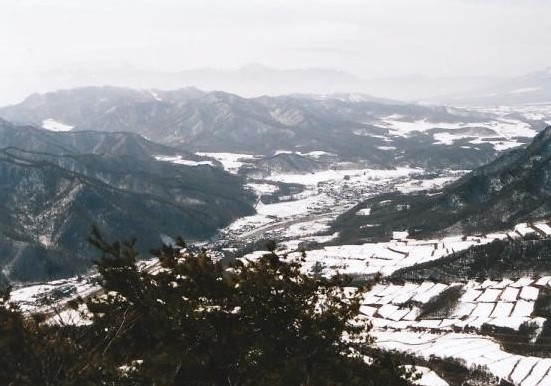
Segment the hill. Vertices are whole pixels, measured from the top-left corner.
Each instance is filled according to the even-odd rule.
[[[392,231],[408,230],[410,234],[425,237],[438,234],[453,234],[476,233],[512,227],[515,223],[547,217],[551,215],[551,126],[539,134],[527,148],[510,151],[489,164],[478,169],[438,192],[410,194],[392,193],[370,199],[360,204],[340,217],[334,226],[335,230],[341,230],[343,239],[358,239],[388,237]],[[370,216],[355,216],[356,211],[369,207],[371,211]]]
[[[153,153],[167,148],[149,142],[133,134],[119,133],[51,133],[43,130],[0,122],[2,137],[0,155],[0,178],[2,182],[0,193],[0,262],[4,275],[13,280],[32,280],[49,277],[59,277],[80,272],[91,265],[91,256],[86,237],[93,223],[119,239],[140,238],[139,249],[144,252],[159,244],[161,239],[181,235],[189,239],[200,239],[208,237],[237,217],[254,213],[251,194],[244,190],[242,178],[226,173],[220,168],[201,163],[182,165],[158,161],[143,150]],[[18,143],[22,148],[13,147]]]
[[[56,130],[119,132],[135,132],[153,141],[191,151],[218,152],[234,152],[272,155],[281,149],[302,152],[321,151],[333,153],[348,159],[361,158],[380,168],[406,164],[423,167],[450,168],[473,168],[490,161],[504,148],[521,145],[535,135],[535,131],[527,119],[503,120],[495,114],[436,106],[426,106],[379,100],[359,95],[339,94],[322,96],[310,95],[246,98],[218,91],[206,92],[191,88],[170,91],[152,90],[137,90],[108,87],[87,87],[33,95],[17,105],[0,108],[0,116],[8,120],[44,126]]]

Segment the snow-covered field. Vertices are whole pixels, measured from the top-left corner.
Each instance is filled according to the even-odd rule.
[[[346,180],[346,184],[360,184],[375,181],[382,181],[389,180],[394,178],[407,176],[416,173],[420,173],[424,170],[416,168],[404,168],[388,169],[334,169],[326,170],[304,174],[275,174],[267,177],[268,180],[289,183],[295,183],[309,186],[316,185],[323,183]]]
[[[194,166],[209,165],[213,166],[213,162],[211,161],[198,161],[188,160],[184,158],[181,156],[166,156],[158,155],[160,156],[155,156],[155,159],[159,161],[170,162],[183,165],[190,166]]]
[[[516,281],[506,279],[499,281],[492,281],[445,284],[426,281],[422,283],[406,283],[402,285],[382,284],[375,285],[365,296],[360,311],[373,325],[372,333],[378,346],[385,349],[402,351],[422,357],[428,358],[432,355],[443,358],[450,357],[462,361],[468,366],[485,366],[494,375],[519,385],[551,385],[551,359],[536,357],[529,357],[507,353],[490,337],[475,335],[469,328],[477,330],[484,324],[513,328],[518,329],[522,323],[532,322],[541,326],[546,319],[532,316],[535,301],[540,290],[549,287],[551,276],[537,278],[524,277]],[[419,319],[420,308],[409,301],[424,303],[451,286],[461,286],[464,292],[450,316],[446,318]]]
[[[424,171],[418,168],[374,169],[347,169],[337,164],[335,168],[312,173],[298,174],[275,173],[266,178],[264,182],[256,181],[247,184],[259,196],[277,191],[277,183],[301,184],[305,187],[302,192],[288,197],[285,201],[275,203],[265,204],[259,201],[256,206],[257,214],[239,219],[222,230],[222,238],[233,239],[251,239],[273,236],[279,240],[290,241],[312,236],[327,230],[330,222],[360,201],[379,193],[395,190],[406,192],[438,188],[462,176],[467,171],[458,171],[450,172],[445,176],[427,179],[421,177]]]
[[[84,298],[96,292],[99,288],[93,281],[92,277],[86,277],[82,278],[72,278],[53,281],[46,283],[27,286],[14,289],[10,294],[10,300],[18,304],[22,311],[35,312],[52,310],[52,307],[58,307],[62,308],[66,302],[79,296]]]
[[[501,118],[484,122],[471,123],[467,122],[454,123],[444,122],[436,122],[425,119],[410,121],[402,120],[403,117],[393,115],[387,117],[382,120],[381,127],[389,128],[394,135],[402,136],[406,136],[414,131],[425,131],[436,128],[450,130],[451,133],[458,131],[457,138],[465,138],[472,137],[474,134],[459,134],[464,131],[459,129],[491,129],[492,134],[483,136],[486,138],[504,138],[527,137],[532,137],[537,133],[530,124],[517,119]]]
[[[247,154],[231,153],[226,153],[219,152],[215,153],[197,153],[197,155],[213,158],[222,163],[224,169],[232,173],[237,173],[240,167],[246,163],[246,162],[259,157],[254,155]]]
[[[539,279],[523,278],[521,282],[514,282],[507,279],[497,282],[487,280],[482,283],[471,281],[464,283],[445,284],[428,281],[421,283],[406,283],[402,285],[382,284],[375,285],[368,293],[363,302],[362,313],[378,319],[375,323],[380,327],[395,329],[434,328],[443,331],[451,331],[472,327],[477,329],[486,324],[517,329],[525,322],[543,323],[543,319],[532,317],[535,302],[541,288],[548,288],[547,284],[543,285],[537,285],[538,280],[551,279],[551,276]],[[420,312],[420,308],[414,303],[424,303],[451,287],[461,287],[463,293],[453,311],[446,319],[415,320]],[[403,322],[397,324],[391,322]]]
[[[476,110],[482,112],[487,112],[501,116],[519,116],[527,120],[534,121],[542,121],[551,124],[551,104],[542,103],[542,104],[525,105],[515,106],[502,106],[479,108],[471,108],[471,110]]]
[[[452,253],[467,249],[472,246],[486,244],[498,239],[505,239],[510,235],[515,233],[511,232],[495,233],[477,236],[452,236],[439,239],[427,240],[407,239],[407,232],[395,232],[395,238],[389,242],[367,243],[356,245],[346,245],[326,246],[322,248],[308,250],[304,267],[307,271],[315,265],[323,267],[323,274],[330,276],[338,272],[351,275],[372,275],[376,274],[389,275],[399,269],[442,258]],[[306,229],[311,231],[316,229],[314,223],[301,223],[300,233]],[[282,243],[282,252],[291,252],[295,243]],[[246,258],[254,258],[258,253],[244,256]],[[324,222],[320,221],[317,226],[323,229]],[[535,229],[539,223],[533,225]],[[293,252],[289,256],[294,257]],[[291,228],[290,234],[294,233]]]
[[[479,108],[468,108],[474,111],[490,114],[487,120],[471,122],[467,119],[463,122],[438,121],[425,118],[413,120],[403,115],[395,114],[373,120],[370,124],[381,128],[388,129],[391,136],[408,137],[415,132],[426,132],[431,130],[435,144],[441,144],[450,145],[459,140],[469,139],[468,143],[475,146],[486,143],[491,144],[496,151],[504,151],[522,145],[528,139],[534,137],[537,132],[533,127],[543,124],[551,124],[551,104],[539,104],[541,105],[502,106]],[[359,131],[358,135],[370,135]]]
[[[537,385],[542,386],[551,385],[551,358],[528,357],[507,353],[501,349],[500,345],[489,338],[470,334],[455,333],[451,332],[447,333],[415,332],[385,330],[379,330],[375,333],[377,346],[384,349],[402,351],[427,359],[432,355],[439,357],[450,357],[464,360],[467,367],[484,366],[493,374],[516,385],[527,386]]]
[[[428,358],[432,355],[444,358],[449,357],[462,361],[468,366],[484,366],[494,375],[519,385],[551,385],[551,360],[546,358],[526,357],[505,352],[491,337],[476,335],[483,324],[512,328],[516,330],[524,323],[535,323],[541,327],[546,319],[533,316],[535,302],[542,289],[551,287],[551,275],[537,278],[525,277],[515,280],[505,279],[498,281],[489,280],[447,284],[428,281],[420,283],[406,282],[400,285],[388,283],[376,284],[365,296],[359,312],[373,325],[372,333],[378,346],[384,349],[404,351],[417,356]],[[489,243],[497,239],[514,238],[535,233],[551,236],[551,228],[547,222],[517,224],[511,231],[478,236],[460,237],[450,237],[432,240],[408,240],[407,235],[396,231],[397,238],[389,242],[333,246],[308,251],[306,255],[305,271],[321,273],[329,276],[337,272],[357,275],[390,274],[401,268],[440,258],[475,245]],[[454,308],[440,318],[419,318],[421,310],[420,304],[424,304],[450,287],[460,287],[462,292]],[[256,259],[265,252],[259,251],[244,256],[244,259]],[[290,253],[292,259],[299,255]]]
[[[448,255],[468,248],[473,245],[478,245],[490,242],[494,239],[475,237],[468,237],[464,240],[460,237],[451,237],[440,240],[415,240],[411,239],[401,240],[392,240],[388,242],[374,243],[367,243],[360,245],[348,245],[328,246],[321,249],[308,250],[306,265],[313,265],[318,261],[323,263],[325,267],[324,271],[329,275],[337,272],[355,275],[380,273],[384,275],[389,275],[402,268],[441,258]]]

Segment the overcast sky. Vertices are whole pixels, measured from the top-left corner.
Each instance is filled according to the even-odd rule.
[[[161,70],[177,70],[201,67],[236,68],[248,63],[259,63],[278,68],[328,67],[343,70],[364,78],[421,74],[441,76],[474,75],[514,76],[551,66],[551,0],[226,0],[0,0],[0,77],[12,77],[22,73],[36,73],[44,70],[68,68],[129,65]]]

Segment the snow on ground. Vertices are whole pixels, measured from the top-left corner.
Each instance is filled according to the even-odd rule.
[[[231,173],[236,173],[242,165],[248,161],[258,158],[258,156],[248,154],[230,153],[218,152],[214,153],[210,153],[198,152],[197,155],[202,156],[213,158],[221,162],[225,170]]]
[[[306,153],[302,153],[298,152],[299,155],[308,156],[316,158],[324,157],[329,156],[336,156],[335,154],[323,151],[313,151]]]
[[[400,120],[401,117],[392,115],[384,118],[378,125],[389,129],[391,134],[399,136],[406,136],[415,131],[425,131],[436,128],[452,131],[437,133],[434,139],[442,143],[449,143],[456,139],[477,137],[484,138],[498,138],[533,137],[536,133],[529,123],[516,119],[501,117],[495,120],[474,123],[464,122],[435,122],[424,119],[412,121]],[[497,134],[475,134],[468,132],[465,134],[458,132],[453,134],[453,130],[468,129],[478,129],[492,129]]]
[[[543,385],[543,380],[548,381],[548,375],[549,369],[551,365],[551,359],[547,358],[549,359],[538,360],[535,366],[531,369],[531,373],[523,380],[522,385],[527,386]]]
[[[315,207],[320,205],[320,203],[327,202],[330,198],[323,194],[319,195],[311,196],[302,199],[284,202],[269,204],[258,203],[256,207],[257,213],[267,216],[282,217],[287,217],[306,214],[311,212]]]
[[[533,301],[537,300],[539,294],[539,290],[537,288],[530,286],[526,286],[521,289],[519,297],[522,299],[529,301]]]
[[[361,209],[356,212],[356,215],[362,216],[366,216],[370,215],[371,211],[371,208],[363,208],[365,209]]]
[[[17,303],[32,302],[36,302],[40,296],[49,291],[54,290],[55,286],[51,284],[38,284],[13,290],[10,294],[10,300]]]
[[[438,133],[432,134],[435,141],[435,144],[439,144],[452,145],[454,141],[458,140],[463,138],[463,136],[447,132],[442,132]]]
[[[530,285],[534,281],[530,278],[526,277],[522,277],[510,285],[511,287],[520,288]]]
[[[320,249],[308,250],[306,258],[306,266],[313,265],[319,261],[324,263],[327,268],[323,271],[327,275],[331,275],[337,272],[354,275],[370,275],[378,273],[389,275],[395,271],[402,268],[441,258],[451,253],[467,249],[472,246],[489,243],[496,239],[505,239],[507,234],[494,234],[493,238],[476,236],[462,237],[447,237],[440,240],[423,240],[405,239],[399,234],[399,238],[388,242],[372,243],[367,243],[359,245],[349,245],[327,246]]]
[[[431,282],[395,284],[379,283],[365,294],[359,311],[373,326],[372,333],[378,346],[384,349],[395,349],[428,358],[432,355],[463,360],[469,366],[486,366],[492,374],[520,385],[536,385],[541,386],[551,384],[551,359],[525,357],[504,352],[492,338],[476,334],[486,324],[518,330],[524,323],[534,322],[541,326],[545,319],[532,316],[535,302],[541,289],[551,285],[551,276],[538,278],[522,277],[516,280],[505,279],[496,281],[490,280],[447,284]],[[314,268],[324,275],[329,276],[337,272],[368,277],[375,274],[389,275],[400,268],[443,257],[469,247],[507,238],[507,232],[475,236],[453,236],[432,240],[412,240],[405,233],[388,242],[330,246],[307,251],[304,271],[311,272]],[[421,306],[452,286],[461,286],[464,291],[454,309],[438,318],[420,318]],[[546,229],[547,223],[525,224],[517,224],[514,233],[518,237]],[[300,233],[319,226],[322,230],[326,220],[318,222],[296,222],[297,227],[289,226],[290,233]],[[245,260],[261,257],[262,251],[244,256]],[[298,252],[290,253],[290,258],[298,258]]]
[[[405,182],[396,186],[399,191],[403,193],[407,193],[416,191],[421,190],[431,190],[440,189],[452,182],[456,180],[461,176],[467,173],[469,171],[457,171],[453,173],[453,175],[422,180],[413,180]]]
[[[329,276],[338,272],[353,275],[372,275],[376,274],[389,275],[402,268],[441,258],[455,252],[467,249],[474,245],[490,244],[494,240],[507,238],[507,233],[493,233],[477,236],[451,236],[436,240],[420,240],[408,239],[406,234],[397,232],[394,239],[388,242],[326,246],[322,248],[309,250],[306,255],[305,267],[309,269],[319,262],[324,264],[323,274]],[[237,222],[231,225],[244,237],[261,232],[288,240],[284,245],[289,248],[283,252],[292,252],[300,242],[308,239],[300,236],[314,236],[319,232],[325,232],[329,229],[328,225],[333,217],[321,214],[305,222],[302,217],[293,221],[287,221],[282,229],[277,227],[277,219],[311,212],[314,207],[319,208],[319,197],[315,194],[296,201],[265,205],[260,203],[257,208],[259,214],[245,219],[243,223]],[[535,286],[524,290],[522,297],[519,290],[532,284],[534,280],[527,278],[522,278],[514,282],[507,279],[497,282],[487,281],[469,289],[462,297],[462,302],[482,301],[493,304],[499,301],[514,302],[521,298],[533,303],[537,296],[538,290]],[[489,317],[492,311],[479,309],[473,315],[481,317]],[[521,317],[525,316],[527,308],[519,308],[510,316]],[[539,223],[529,225],[531,229],[525,229],[523,224],[516,227],[526,233],[533,231]],[[325,196],[326,204],[331,202],[330,196]],[[330,235],[329,239],[333,238],[337,235]]]
[[[406,136],[412,132],[417,131],[426,131],[434,128],[451,129],[458,129],[469,125],[465,123],[457,123],[435,122],[430,121],[427,119],[423,119],[412,121],[403,120],[404,117],[394,114],[383,118],[378,124],[378,126],[390,129],[391,134],[399,136]]]
[[[534,307],[534,303],[538,296],[539,290],[531,285],[535,280],[528,278],[524,278],[525,287],[519,288],[511,287],[517,283],[510,282],[507,287],[503,288],[502,282],[490,282],[487,286],[483,283],[470,282],[463,288],[467,289],[460,299],[459,304],[454,313],[454,317],[458,319],[464,319],[468,317],[484,317],[489,318],[488,323],[503,326],[507,326],[517,329],[531,314]],[[519,292],[524,293],[524,297],[530,300],[522,299],[519,295]]]
[[[196,161],[184,159],[181,155],[179,156],[167,156],[159,155],[154,157],[156,160],[165,162],[169,162],[182,165],[191,166],[198,166],[207,165],[214,166],[213,162],[208,160],[202,161]]]
[[[493,143],[494,149],[497,151],[503,151],[515,148],[520,146],[524,144],[523,143],[516,141],[498,141]],[[474,141],[470,142],[474,144]]]
[[[536,286],[543,286],[550,285],[551,283],[551,276],[545,276],[538,279],[536,283],[533,284]]]
[[[259,197],[261,195],[275,193],[278,189],[277,185],[273,184],[263,183],[253,183],[251,182],[246,184],[246,186],[254,190]]]
[[[238,232],[241,237],[246,237],[249,233],[257,231],[259,227],[267,225],[273,223],[275,220],[260,214],[255,214],[257,215],[253,215],[240,218],[235,221],[226,228],[226,232]]]
[[[489,338],[470,334],[454,333],[440,334],[377,330],[373,332],[378,347],[388,350],[397,350],[428,359],[433,355],[440,357],[449,357],[464,360],[468,367],[477,366],[486,366],[493,375],[522,386],[537,385],[543,386],[551,384],[551,360],[546,358],[526,357],[508,353],[502,350],[498,343]]]
[[[479,327],[483,323],[487,323],[502,326],[506,326],[516,329],[524,322],[531,318],[538,289],[529,285],[522,287],[522,291],[529,293],[532,300],[515,299],[508,301],[498,301],[500,294],[512,287],[500,288],[494,288],[500,286],[500,282],[492,282],[488,281],[483,283],[472,281],[463,284],[457,283],[445,284],[426,281],[420,284],[406,282],[404,285],[379,284],[372,288],[365,296],[362,304],[379,310],[378,315],[384,319],[389,319],[386,315],[389,311],[388,306],[381,314],[379,307],[390,305],[400,308],[410,301],[424,304],[450,287],[461,286],[464,292],[451,314],[451,318],[446,322],[446,327],[459,327],[472,326]],[[419,327],[424,321],[415,322],[413,319],[406,327]],[[408,305],[408,311],[416,310],[417,306]],[[406,312],[398,320],[405,320]],[[526,278],[532,283],[535,279]],[[437,325],[444,321],[440,320]]]
[[[534,306],[534,302],[524,301],[525,300],[520,300],[516,302],[514,309],[511,315],[511,316],[516,317],[527,317],[531,315],[533,311]]]
[[[441,129],[433,133],[434,144],[451,145],[456,141],[466,139],[471,139],[469,143],[474,145],[485,144],[491,144],[497,152],[520,146],[524,143],[515,138],[533,138],[537,132],[533,129],[532,123],[527,120],[536,120],[551,119],[551,106],[537,106],[523,107],[517,106],[513,108],[495,108],[477,109],[483,112],[494,114],[495,117],[485,121],[475,122],[442,122],[432,121],[426,118],[412,121],[404,116],[393,114],[371,122],[372,125],[388,129],[390,134],[396,136],[407,137],[414,132],[425,132],[432,129]]]
[[[497,318],[505,318],[510,316],[512,311],[514,307],[514,303],[506,302],[497,302],[495,307],[490,315],[490,317]]]
[[[523,116],[526,120],[541,121],[551,121],[551,104],[545,103],[540,104],[527,105],[511,106],[502,106],[479,108],[473,110],[495,114],[499,116],[504,117],[511,115],[519,115]]]
[[[548,224],[542,223],[536,223],[538,224],[534,224],[534,226],[539,233],[541,233],[547,236],[551,236],[551,228]]]
[[[289,225],[284,231],[282,237],[287,238],[302,238],[308,236],[312,236],[329,230],[330,228],[329,223],[331,219],[325,218],[326,219],[322,219],[298,223]]]
[[[526,223],[520,223],[516,225],[515,224],[514,230],[519,233],[522,237],[524,237],[530,234],[536,233],[536,230]]]
[[[526,137],[530,138],[534,137],[537,133],[531,126],[530,124],[513,119],[501,118],[499,121],[493,122],[488,126],[493,129],[497,132],[503,137],[507,138]]]
[[[394,169],[349,169],[335,170],[331,169],[307,174],[289,174],[285,173],[279,174],[274,174],[268,177],[267,180],[308,185],[316,185],[322,182],[326,182],[334,180],[342,180],[346,179],[349,183],[358,182],[365,182],[375,180],[389,179],[408,176],[408,175],[424,171],[418,168],[411,168],[401,167]]]
[[[97,291],[98,287],[94,284],[92,278],[82,278],[84,279],[74,278],[52,281],[47,283],[30,285],[25,287],[16,288],[11,291],[10,296],[10,301],[18,304],[22,311],[38,311],[52,308],[52,304],[60,304],[65,302],[78,296],[85,297]]]
[[[516,301],[520,290],[518,288],[508,287],[504,289],[504,290],[500,297],[501,300],[508,301]]]
[[[285,197],[284,201],[266,204],[259,201],[256,206],[257,214],[252,216],[239,219],[221,231],[222,238],[232,239],[255,238],[273,236],[281,241],[292,236],[301,237],[298,233],[287,230],[288,226],[300,222],[309,222],[323,217],[325,225],[356,204],[359,200],[368,198],[378,193],[398,189],[406,189],[401,185],[406,181],[411,180],[411,174],[420,174],[424,170],[413,168],[404,168],[380,170],[376,169],[338,169],[346,165],[335,164],[335,169],[331,169],[307,174],[274,174],[267,178],[264,182],[256,181],[246,184],[259,195],[274,193],[277,188],[277,183],[296,183],[304,186],[304,190],[300,193]],[[419,184],[406,187],[409,190],[419,190],[426,187],[422,179]],[[446,180],[459,177],[462,173],[456,173],[446,177]],[[325,232],[328,227],[315,227],[321,232]],[[437,182],[436,178],[431,184]]]
[[[52,131],[69,131],[73,129],[75,127],[57,121],[51,118],[42,121],[42,128]]]
[[[313,151],[305,153],[298,151],[281,150],[277,150],[274,154],[274,155],[287,154],[295,154],[300,156],[313,157],[311,158],[331,157],[336,157],[336,154],[318,150],[319,151]]]
[[[477,299],[478,302],[495,302],[499,296],[502,292],[502,289],[496,289],[488,288],[484,290],[484,291]]]

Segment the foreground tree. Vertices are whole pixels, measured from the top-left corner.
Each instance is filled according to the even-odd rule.
[[[274,250],[256,261],[236,262],[227,267],[209,257],[205,251],[194,253],[187,252],[183,243],[176,247],[165,246],[157,252],[158,262],[144,270],[137,267],[137,254],[133,243],[107,243],[95,231],[90,239],[103,253],[97,264],[103,290],[100,295],[82,300],[93,323],[82,326],[52,326],[42,322],[43,317],[25,318],[18,312],[3,307],[0,316],[0,345],[5,353],[20,352],[20,357],[2,364],[2,384],[60,384],[173,385],[396,385],[407,384],[388,355],[368,366],[365,359],[365,349],[370,343],[367,323],[356,320],[361,292],[346,290],[347,279],[339,276],[330,279],[305,275],[300,271],[301,261],[290,261],[277,255]],[[27,358],[41,358],[32,362]]]
[[[393,367],[381,372],[381,367],[367,365],[363,358],[364,349],[370,342],[367,324],[356,321],[361,292],[345,291],[346,278],[339,276],[329,279],[302,274],[300,261],[289,261],[277,255],[274,248],[258,260],[245,262],[237,261],[227,267],[209,257],[204,251],[194,254],[184,250],[184,243],[175,248],[165,246],[158,252],[159,264],[146,270],[137,270],[136,255],[131,244],[107,244],[96,233],[91,241],[103,251],[103,257],[97,263],[107,295],[88,302],[88,307],[94,314],[94,325],[99,336],[108,331],[105,353],[118,363],[140,363],[127,377],[158,384],[256,384],[283,385],[356,384],[405,384]]]

